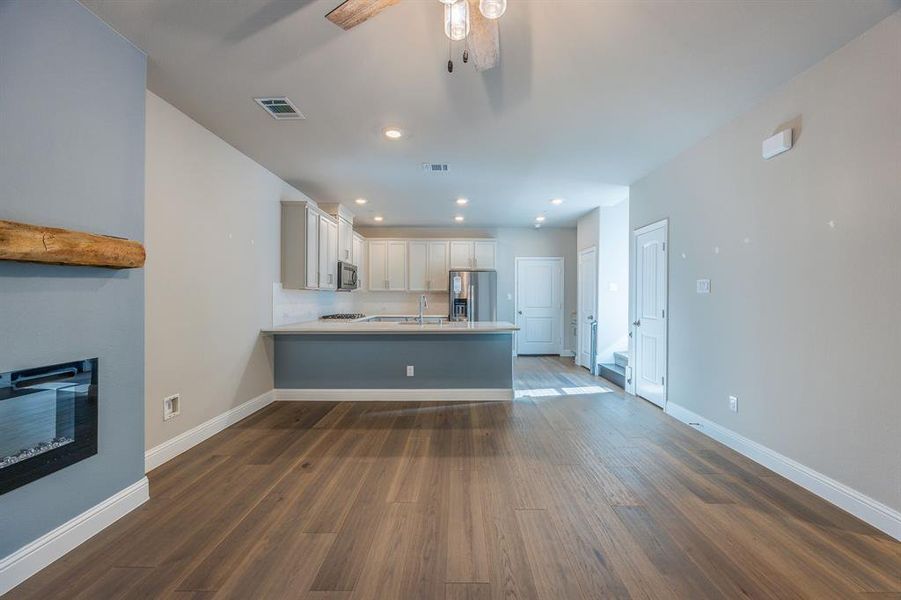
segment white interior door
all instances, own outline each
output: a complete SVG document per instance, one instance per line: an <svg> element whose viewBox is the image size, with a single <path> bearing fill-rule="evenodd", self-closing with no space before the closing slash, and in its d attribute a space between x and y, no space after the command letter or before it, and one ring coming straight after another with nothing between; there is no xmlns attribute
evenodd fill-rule
<svg viewBox="0 0 901 600"><path fill-rule="evenodd" d="M591 369L591 360L590 352L591 346L591 323L596 319L597 299L597 283L598 269L596 248L592 247L579 252L578 277L578 322L577 326L578 346L576 357L576 364Z"/></svg>
<svg viewBox="0 0 901 600"><path fill-rule="evenodd" d="M562 350L563 320L563 258L516 258L516 290L517 324L521 329L517 334L517 355L561 354Z"/></svg>
<svg viewBox="0 0 901 600"><path fill-rule="evenodd" d="M633 376L635 380L635 393L663 408L666 397L667 341L667 268L666 250L667 230L665 221L639 230L635 231L635 319L633 326L635 349L633 356Z"/></svg>

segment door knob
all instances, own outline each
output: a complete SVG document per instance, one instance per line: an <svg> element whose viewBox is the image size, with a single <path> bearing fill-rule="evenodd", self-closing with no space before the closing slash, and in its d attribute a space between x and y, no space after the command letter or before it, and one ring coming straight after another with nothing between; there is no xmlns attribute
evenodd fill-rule
<svg viewBox="0 0 901 600"><path fill-rule="evenodd" d="M522 315L523 313L521 310L519 311L517 311L519 315Z"/></svg>
<svg viewBox="0 0 901 600"><path fill-rule="evenodd" d="M588 317L587 315L587 320L591 321L592 319L593 321L594 317L593 315L589 315Z"/></svg>
<svg viewBox="0 0 901 600"><path fill-rule="evenodd" d="M641 320L637 320L633 322L633 326L638 327L640 327L641 322L639 321Z"/></svg>

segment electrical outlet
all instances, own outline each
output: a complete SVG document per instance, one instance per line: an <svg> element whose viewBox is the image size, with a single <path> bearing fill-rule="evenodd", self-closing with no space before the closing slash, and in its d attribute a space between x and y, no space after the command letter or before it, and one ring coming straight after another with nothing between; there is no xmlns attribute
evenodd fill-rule
<svg viewBox="0 0 901 600"><path fill-rule="evenodd" d="M409 377L413 377L414 375L414 366L412 365L407 365L406 368L406 376Z"/></svg>
<svg viewBox="0 0 901 600"><path fill-rule="evenodd" d="M710 279L698 279L696 282L696 288L697 294L709 294L711 289Z"/></svg>
<svg viewBox="0 0 901 600"><path fill-rule="evenodd" d="M164 420L168 420L180 414L180 394L174 394L164 399L163 404L163 416Z"/></svg>
<svg viewBox="0 0 901 600"><path fill-rule="evenodd" d="M738 412L738 405L737 407L738 400L736 396L729 395L729 407L732 412Z"/></svg>

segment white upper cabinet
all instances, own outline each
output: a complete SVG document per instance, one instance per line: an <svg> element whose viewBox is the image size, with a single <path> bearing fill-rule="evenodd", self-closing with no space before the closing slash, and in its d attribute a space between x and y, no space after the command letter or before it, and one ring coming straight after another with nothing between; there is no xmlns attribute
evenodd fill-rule
<svg viewBox="0 0 901 600"><path fill-rule="evenodd" d="M408 241L408 265L409 271L408 290L413 291L428 291L429 266L429 258L428 254L429 246L429 242L425 241Z"/></svg>
<svg viewBox="0 0 901 600"><path fill-rule="evenodd" d="M474 267L473 252L474 252L473 241L456 240L450 242L450 254L449 269L468 269Z"/></svg>
<svg viewBox="0 0 901 600"><path fill-rule="evenodd" d="M388 290L406 290L406 272L407 242L403 241L388 241L388 247L387 264L388 286Z"/></svg>
<svg viewBox="0 0 901 600"><path fill-rule="evenodd" d="M307 234L306 275L306 287L313 289L318 288L319 284L319 213L311 209L307 209L308 213L306 225Z"/></svg>
<svg viewBox="0 0 901 600"><path fill-rule="evenodd" d="M428 273L426 286L429 291L447 291L448 287L448 280L449 264L448 259L449 247L449 243L445 241L430 241L428 244Z"/></svg>
<svg viewBox="0 0 901 600"><path fill-rule="evenodd" d="M364 238L358 234L354 233L352 235L352 260L351 262L361 270L364 268L363 250L364 246Z"/></svg>
<svg viewBox="0 0 901 600"><path fill-rule="evenodd" d="M353 232L352 223L343 218L338 218L338 260L353 264Z"/></svg>
<svg viewBox="0 0 901 600"><path fill-rule="evenodd" d="M337 262L338 224L334 219L324 214L319 214L319 289L331 290L337 288Z"/></svg>
<svg viewBox="0 0 901 600"><path fill-rule="evenodd" d="M466 240L455 240L450 242L450 254L449 269L469 269L473 268L484 269L494 269L496 266L496 242L493 240L480 240L476 241Z"/></svg>
<svg viewBox="0 0 901 600"><path fill-rule="evenodd" d="M387 265L388 259L388 241L368 241L368 258L369 262L368 277L369 289L375 291L382 291L388 289Z"/></svg>
<svg viewBox="0 0 901 600"><path fill-rule="evenodd" d="M496 241L473 241L474 251L473 250L474 263L473 267L480 269L496 269Z"/></svg>
<svg viewBox="0 0 901 600"><path fill-rule="evenodd" d="M281 282L284 289L319 289L319 263L320 259L319 220L320 212L312 203L297 201L285 201L281 207Z"/></svg>
<svg viewBox="0 0 901 600"><path fill-rule="evenodd" d="M395 240L374 240L368 242L369 263L368 278L370 291L403 291L407 289L407 242Z"/></svg>
<svg viewBox="0 0 901 600"><path fill-rule="evenodd" d="M357 275L358 285L361 290L368 282L368 274L365 273L366 269L364 251L365 245L364 238L360 235L356 233L353 233L352 252L353 258L352 263L358 268Z"/></svg>

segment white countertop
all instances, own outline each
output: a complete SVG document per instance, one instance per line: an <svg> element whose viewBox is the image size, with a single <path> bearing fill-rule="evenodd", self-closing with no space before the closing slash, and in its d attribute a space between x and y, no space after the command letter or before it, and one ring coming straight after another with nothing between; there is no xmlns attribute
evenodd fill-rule
<svg viewBox="0 0 901 600"><path fill-rule="evenodd" d="M400 318L409 315L378 315L350 321L336 320L319 320L296 323L262 330L262 333L275 335L306 334L412 334L435 333L450 334L511 333L519 329L513 323L501 321L483 321L475 322L445 321L441 323L425 323L421 325L415 322L388 322L371 321L372 318ZM425 315L425 318L438 319L442 315Z"/></svg>

